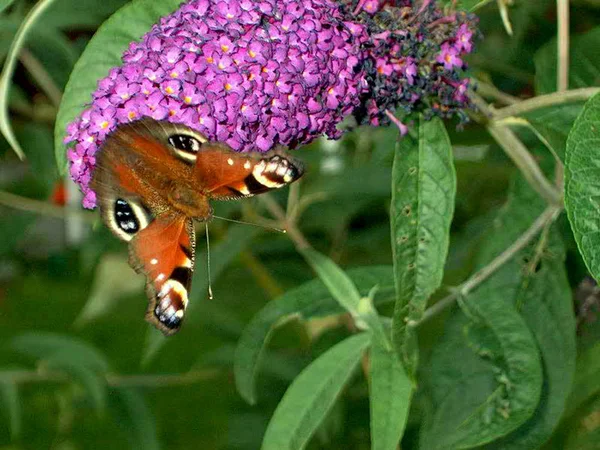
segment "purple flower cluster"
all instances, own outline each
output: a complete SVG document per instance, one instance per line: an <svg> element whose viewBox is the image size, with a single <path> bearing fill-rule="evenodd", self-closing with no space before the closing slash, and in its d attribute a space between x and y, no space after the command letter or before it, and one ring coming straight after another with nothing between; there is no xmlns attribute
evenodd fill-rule
<svg viewBox="0 0 600 450"><path fill-rule="evenodd" d="M450 115L466 103L465 91L468 85L460 79L457 69L462 68L461 56L471 51L472 26L467 17L454 14L454 25L428 0L413 8L411 0L398 1L392 6L381 0L363 0L338 3L331 0L192 0L155 25L140 41L130 44L121 66L111 69L107 77L99 81L92 103L67 129L66 143L75 143L68 151L71 177L82 187L85 208L93 208L96 203L95 194L89 187L95 163L94 156L106 136L120 124L136 120L144 116L181 123L198 130L212 140L224 142L239 151L268 151L277 145L294 146L308 142L323 134L337 139L342 133L337 127L344 117L353 114L362 122L374 124L393 121L405 132L405 126L391 113L399 109L405 112L428 110L435 114ZM438 100L432 97L435 88L431 81L438 86ZM378 19L394 19L385 25Z"/></svg>
<svg viewBox="0 0 600 450"><path fill-rule="evenodd" d="M468 120L464 110L471 105L466 94L469 87L469 80L463 78L466 65L462 58L473 50L476 18L463 12L452 11L444 12L434 0L423 0L414 6L411 0L359 0L358 3L348 1L344 8L356 15L356 21L366 25L370 38L365 70L370 89L369 95L365 102L362 121L375 125L391 121L397 125L403 135L408 130L402 121L414 112L423 112L427 118L435 115L443 117L457 116L462 120Z"/></svg>

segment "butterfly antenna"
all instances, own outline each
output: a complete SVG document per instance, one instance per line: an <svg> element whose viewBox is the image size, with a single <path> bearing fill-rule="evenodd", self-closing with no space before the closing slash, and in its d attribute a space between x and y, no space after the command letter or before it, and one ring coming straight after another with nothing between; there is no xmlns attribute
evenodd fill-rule
<svg viewBox="0 0 600 450"><path fill-rule="evenodd" d="M208 289L208 295L210 300L214 299L213 298L212 286L211 281L210 259L210 243L208 227L208 222L205 222L205 230L207 246L207 267Z"/></svg>
<svg viewBox="0 0 600 450"><path fill-rule="evenodd" d="M285 229L274 227L267 225L257 223L242 221L219 216L214 216L212 217L218 219L223 220L229 222L247 225L263 228L273 231L283 233L288 233Z"/></svg>

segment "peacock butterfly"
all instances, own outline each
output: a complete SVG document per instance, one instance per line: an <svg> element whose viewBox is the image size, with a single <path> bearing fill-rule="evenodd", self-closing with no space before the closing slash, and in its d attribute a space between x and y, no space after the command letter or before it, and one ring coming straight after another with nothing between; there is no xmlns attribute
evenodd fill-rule
<svg viewBox="0 0 600 450"><path fill-rule="evenodd" d="M115 236L129 244L129 263L135 271L146 276L146 291L149 301L146 318L167 336L180 330L187 306L195 258L195 237L194 220L206 222L212 218L211 200L224 200L248 197L282 187L300 178L304 172L302 164L282 151L238 153L223 144L208 141L206 137L187 126L146 118L120 126L108 135L98 153L91 187L97 193L102 219Z"/></svg>

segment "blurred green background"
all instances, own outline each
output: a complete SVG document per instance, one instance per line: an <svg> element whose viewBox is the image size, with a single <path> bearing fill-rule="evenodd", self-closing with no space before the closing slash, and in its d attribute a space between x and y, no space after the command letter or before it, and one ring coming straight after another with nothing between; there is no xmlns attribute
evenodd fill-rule
<svg viewBox="0 0 600 450"><path fill-rule="evenodd" d="M97 214L63 206L63 192L77 204L74 187L59 176L54 157L53 126L60 98L74 64L98 26L127 1L120 0L56 0L33 30L20 57L10 91L10 119L28 160L22 162L0 137L0 412L0 448L7 449L258 449L268 421L286 388L308 362L350 333L340 318L304 323L292 322L276 331L259 375L258 404L250 407L236 393L232 371L234 349L245 325L269 300L315 277L286 235L249 226L233 225L217 220L210 224L214 300L206 300L205 245L200 231L191 310L182 332L164 342L143 320L146 303L142 279L127 266L127 249L101 225ZM340 142L319 141L295 152L309 168L297 191L304 206L298 225L310 242L344 268L391 264L389 217L391 170L396 130L361 128L347 133ZM527 97L543 90L544 80L554 80L552 44L557 29L554 0L515 0L509 11L514 36L507 36L496 2L489 2L477 10L483 37L470 61L470 74L514 97ZM449 123L459 183L445 285L456 285L473 270L473 255L498 208L504 203L514 167L481 126L472 123L459 130ZM369 408L365 378L357 374L311 443L310 449L369 449ZM18 0L0 15L0 62L4 59L17 29L34 2ZM572 2L572 35L588 33L600 23L600 4L593 0ZM260 199L216 205L216 214L253 221L269 215ZM443 330L444 314L419 330L423 362ZM402 448L416 448L423 405L417 393ZM587 274L572 242L568 252L568 275L574 291ZM600 337L599 322L580 318L578 345L585 349ZM589 45L592 83L600 81L598 46ZM87 360L99 371L85 370L72 361ZM272 196L284 207L287 190ZM524 141L534 143L534 135L523 134ZM46 357L59 352L58 363Z"/></svg>

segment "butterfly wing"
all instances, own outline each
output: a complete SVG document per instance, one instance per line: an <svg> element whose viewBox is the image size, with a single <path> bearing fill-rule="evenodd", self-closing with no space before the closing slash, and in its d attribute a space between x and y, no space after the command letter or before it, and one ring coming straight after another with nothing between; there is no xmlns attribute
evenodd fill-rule
<svg viewBox="0 0 600 450"><path fill-rule="evenodd" d="M195 235L192 218L206 220L210 218L208 199L222 200L250 196L282 187L298 179L303 173L303 165L282 151L266 153L236 153L224 145L210 142L201 134L185 126L148 119L120 125L106 139L98 155L91 187L97 193L104 222L117 237L129 243L130 265L138 272L146 276L149 305L146 318L165 334L172 334L179 330L185 313L194 265Z"/></svg>
<svg viewBox="0 0 600 450"><path fill-rule="evenodd" d="M98 155L91 186L97 195L103 221L115 236L129 243L130 264L137 272L146 276L146 290L149 302L146 318L165 334L172 334L180 329L187 303L194 263L195 234L192 220L174 209L169 200L169 191L176 182L191 182L192 167L188 156L168 142L169 136L176 132L179 127L171 126L164 130L160 122L146 119L119 127L107 137Z"/></svg>
<svg viewBox="0 0 600 450"><path fill-rule="evenodd" d="M195 233L192 220L180 214L169 213L157 217L149 225L134 236L130 242L129 251L129 261L134 270L146 276L146 290L149 301L146 319L167 335L173 334L180 329L188 302L188 294L190 290L195 258Z"/></svg>
<svg viewBox="0 0 600 450"><path fill-rule="evenodd" d="M212 145L198 152L196 158L195 175L207 196L212 199L222 200L252 196L282 187L293 182L302 176L304 169L302 164L282 151L276 151L263 154L258 152L244 153L238 153L218 145Z"/></svg>

